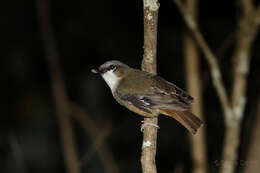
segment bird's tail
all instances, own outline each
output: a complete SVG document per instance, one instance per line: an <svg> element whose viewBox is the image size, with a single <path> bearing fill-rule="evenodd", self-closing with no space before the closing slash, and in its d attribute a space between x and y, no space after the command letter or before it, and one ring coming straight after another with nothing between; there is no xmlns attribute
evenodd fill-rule
<svg viewBox="0 0 260 173"><path fill-rule="evenodd" d="M203 123L203 121L201 120L196 116L190 112L188 111L178 111L163 109L159 109L159 113L167 115L175 119L186 128L193 134L196 134L197 130Z"/></svg>

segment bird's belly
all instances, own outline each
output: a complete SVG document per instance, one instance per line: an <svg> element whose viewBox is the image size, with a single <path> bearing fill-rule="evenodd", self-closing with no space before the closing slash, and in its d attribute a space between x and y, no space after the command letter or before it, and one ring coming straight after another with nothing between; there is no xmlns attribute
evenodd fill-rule
<svg viewBox="0 0 260 173"><path fill-rule="evenodd" d="M142 116L149 117L153 117L157 114L154 113L156 112L152 110L148 112L147 110L147 112L140 109L132 105L128 106L124 106L126 107L130 110Z"/></svg>

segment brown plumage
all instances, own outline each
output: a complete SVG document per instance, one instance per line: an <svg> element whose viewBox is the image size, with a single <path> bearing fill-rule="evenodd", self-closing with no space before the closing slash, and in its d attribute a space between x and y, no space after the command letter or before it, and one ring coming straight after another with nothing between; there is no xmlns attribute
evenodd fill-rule
<svg viewBox="0 0 260 173"><path fill-rule="evenodd" d="M197 117L195 115L188 111L175 111L171 110L159 109L159 112L165 115L167 115L175 119L191 132L192 134L196 134L197 130L202 124L203 122Z"/></svg>
<svg viewBox="0 0 260 173"><path fill-rule="evenodd" d="M109 61L104 64L100 66L96 72L99 72L111 88L114 98L122 105L126 107L130 110L139 114L146 117L151 117L156 116L160 113L171 117L175 119L180 123L192 133L195 134L197 130L203 122L197 117L189 111L190 109L190 104L193 102L193 98L187 93L175 85L158 76L136 69L131 68L124 64L120 62L116 61Z"/></svg>

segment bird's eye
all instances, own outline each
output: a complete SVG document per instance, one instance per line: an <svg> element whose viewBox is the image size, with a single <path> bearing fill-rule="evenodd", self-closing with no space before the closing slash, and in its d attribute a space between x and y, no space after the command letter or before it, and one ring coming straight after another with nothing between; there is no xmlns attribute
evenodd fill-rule
<svg viewBox="0 0 260 173"><path fill-rule="evenodd" d="M117 67L114 65L110 65L109 68L109 70L113 70Z"/></svg>

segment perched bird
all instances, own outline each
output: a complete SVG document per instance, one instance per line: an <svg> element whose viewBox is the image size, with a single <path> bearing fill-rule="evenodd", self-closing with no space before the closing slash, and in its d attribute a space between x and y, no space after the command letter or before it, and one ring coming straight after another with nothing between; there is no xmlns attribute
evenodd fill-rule
<svg viewBox="0 0 260 173"><path fill-rule="evenodd" d="M194 135L203 122L197 117L189 111L190 109L190 105L193 101L193 98L184 91L175 85L156 75L147 72L132 68L119 61L113 60L102 64L99 68L90 70L94 73L100 74L103 78L110 88L115 99L122 105L134 112L145 117L152 117L156 116L160 113L161 114L167 115L175 119L191 132Z"/></svg>

